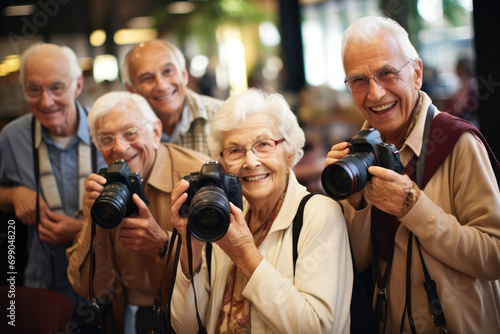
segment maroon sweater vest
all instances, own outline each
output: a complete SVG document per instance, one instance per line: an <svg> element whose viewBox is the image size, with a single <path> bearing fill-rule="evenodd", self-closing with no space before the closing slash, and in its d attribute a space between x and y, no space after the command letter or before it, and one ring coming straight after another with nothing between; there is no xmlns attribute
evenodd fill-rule
<svg viewBox="0 0 500 334"><path fill-rule="evenodd" d="M474 133L482 141L488 152L491 165L496 176L496 182L500 189L500 165L492 151L483 136L476 127L466 120L453 116L445 112L441 112L433 118L428 141L426 161L421 189L423 189L439 167L451 152L456 143L462 134L467 131ZM379 215L377 223L377 234L379 249L379 253L382 259L388 261L394 246L394 240L396 232L400 224L396 217L379 210ZM416 156L411 160L405 167L404 174L408 175L416 183Z"/></svg>

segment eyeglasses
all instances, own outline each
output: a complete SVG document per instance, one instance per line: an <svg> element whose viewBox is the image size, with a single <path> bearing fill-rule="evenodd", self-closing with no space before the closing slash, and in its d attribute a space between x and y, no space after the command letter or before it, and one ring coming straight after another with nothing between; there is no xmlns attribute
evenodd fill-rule
<svg viewBox="0 0 500 334"><path fill-rule="evenodd" d="M389 87L395 84L399 79L399 73L404 67L410 63L410 60L398 70L384 70L378 73L370 78L363 75L355 76L345 79L344 82L349 89L353 93L363 93L367 91L369 87L369 80L372 79L379 85L384 88Z"/></svg>
<svg viewBox="0 0 500 334"><path fill-rule="evenodd" d="M55 83L50 85L46 89L42 86L30 85L25 88L25 93L28 100L35 100L39 99L42 95L44 91L48 92L52 99L62 98L66 93L68 91L69 87L62 83Z"/></svg>
<svg viewBox="0 0 500 334"><path fill-rule="evenodd" d="M277 145L285 141L285 139L283 138L279 140L269 139L263 140L256 142L252 145L250 149L245 149L241 147L237 146L225 148L220 154L224 159L228 163L238 163L244 160L246 155L246 151L251 150L256 156L261 158L269 156L275 152Z"/></svg>
<svg viewBox="0 0 500 334"><path fill-rule="evenodd" d="M102 150L107 150L112 149L116 142L116 137L120 137L123 140L131 144L136 142L140 137L140 132L144 127L147 123L146 122L143 126L139 127L132 127L123 131L117 135L108 134L100 135L96 136L93 140L93 142L97 148L97 149Z"/></svg>

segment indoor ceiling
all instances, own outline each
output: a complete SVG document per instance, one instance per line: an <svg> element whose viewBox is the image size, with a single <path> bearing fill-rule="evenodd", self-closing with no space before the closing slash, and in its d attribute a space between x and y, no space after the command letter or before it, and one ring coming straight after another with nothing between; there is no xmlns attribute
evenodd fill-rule
<svg viewBox="0 0 500 334"><path fill-rule="evenodd" d="M162 7L166 8L171 1L153 0L55 0L28 1L10 0L2 0L0 6L1 15L0 37L31 37L35 34L47 39L53 34L70 34L81 33L90 34L94 29L115 30L127 27L129 20L134 17L148 16ZM6 16L8 6L33 5L28 9L31 14L19 16Z"/></svg>
<svg viewBox="0 0 500 334"><path fill-rule="evenodd" d="M208 2L221 3L223 0L183 0L179 1L173 0L0 0L0 38L11 37L30 38L37 34L47 41L54 34L72 34L83 33L88 34L97 29L102 29L109 32L113 32L124 28L131 28L131 18L154 16L165 17L165 13L176 14L180 10L181 16L183 10L193 10L197 7ZM160 35L175 27L175 22L163 22L157 26ZM275 9L278 2L291 0L252 0L268 6ZM21 9L27 9L29 14L7 16L14 6L19 11L19 7L25 5ZM231 0L226 0L225 4L231 4ZM178 17L170 16L173 21ZM249 0L233 0L236 2ZM269 6L270 2L274 5Z"/></svg>

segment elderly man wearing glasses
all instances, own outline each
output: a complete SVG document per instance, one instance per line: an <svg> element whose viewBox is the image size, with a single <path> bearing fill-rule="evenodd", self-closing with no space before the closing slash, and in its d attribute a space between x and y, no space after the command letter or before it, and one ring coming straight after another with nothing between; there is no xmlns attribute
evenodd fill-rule
<svg viewBox="0 0 500 334"><path fill-rule="evenodd" d="M421 90L423 77L423 65L405 30L393 20L382 17L364 17L353 23L344 33L342 55L347 85L351 92L355 103L366 119L364 127L378 130L383 141L394 145L398 158L405 167L402 175L379 162L365 167L371 175L371 181L366 185L344 188L352 190L340 202L343 207L358 269L363 269L372 263L376 280L374 300L376 314L379 318L381 333L444 333L500 333L500 197L499 186L500 168L496 159L478 130L470 123L436 110L427 94ZM344 160L353 147L343 142L333 146L325 162L332 171L338 166L339 176L355 169L347 166L355 159L352 154Z"/></svg>
<svg viewBox="0 0 500 334"><path fill-rule="evenodd" d="M7 212L14 212L18 220L28 227L28 261L24 276L26 286L52 290L68 296L76 306L79 299L66 276L67 262L65 251L81 228L83 223L81 219L83 185L86 178L92 171L92 161L97 167L106 166L102 157L99 153L92 154L90 135L86 121L87 113L83 106L76 100L82 90L83 82L82 71L78 64L77 57L70 48L49 44L35 44L27 49L22 56L20 74L20 80L31 112L9 123L0 134L0 210Z"/></svg>
<svg viewBox="0 0 500 334"><path fill-rule="evenodd" d="M129 189L133 202L138 208L138 212L124 218L113 226L106 225L107 210L92 211L95 220L101 213L105 223L95 227L95 273L93 281L93 295L98 298L110 298L104 302L111 302L112 317L107 330L112 333L143 333L151 331L154 322L153 303L164 271L168 241L167 232L173 229L170 217L170 199L173 188L183 177L200 168L210 158L199 152L168 143L160 143L162 131L162 124L145 99L140 95L127 92L110 92L97 99L88 117L88 123L93 141L107 163L111 164L115 161L122 161L128 165L131 173L140 173L145 196L149 205L136 193ZM109 180L102 175L91 174L85 184L84 202L85 206L85 224L67 253L69 261L68 276L76 291L83 297L89 297L89 271L91 267L89 252L91 240L91 230L96 220L92 222L89 212L98 197L102 193L106 193L110 202L118 199L121 191L108 188Z"/></svg>

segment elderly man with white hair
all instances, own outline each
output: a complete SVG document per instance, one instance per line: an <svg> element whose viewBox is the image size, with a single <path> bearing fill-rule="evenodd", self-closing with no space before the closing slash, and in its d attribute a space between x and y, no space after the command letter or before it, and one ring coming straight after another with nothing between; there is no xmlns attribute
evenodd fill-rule
<svg viewBox="0 0 500 334"><path fill-rule="evenodd" d="M146 198L149 202L149 207L136 192L130 200L137 206L138 212L124 218L115 226L96 226L95 237L95 274L93 284L95 297L111 297L112 317L108 330L114 333L130 333L141 332L153 325L153 302L162 277L166 260L165 253L169 238L167 232L172 230L170 219L170 197L174 185L187 174L200 169L203 163L210 159L204 154L171 144L160 144L162 124L145 99L139 95L126 92L110 92L97 99L88 118L88 122L93 141L108 165L122 160L130 167L130 171L140 174ZM107 185L106 177L92 173L85 182L85 224L67 253L69 261L68 276L76 291L83 297L89 297L89 284L91 228L94 223L89 216L89 212L97 198Z"/></svg>
<svg viewBox="0 0 500 334"><path fill-rule="evenodd" d="M340 201L343 207L357 265L363 270L372 262L376 281L374 302L382 333L444 333L500 333L500 166L481 134L472 124L443 112L439 112L427 94L421 90L423 78L423 63L409 39L407 32L394 20L383 17L365 17L356 21L346 29L343 39L342 59L346 76L345 82L352 94L355 103L366 119L363 129L373 128L378 131L382 140L397 149L397 157L405 168L401 175L386 164L368 163L366 168L371 175L371 182L351 182L346 180L360 180L360 172L350 167L352 156L347 141L334 145L324 162L347 187L345 200Z"/></svg>
<svg viewBox="0 0 500 334"><path fill-rule="evenodd" d="M79 299L66 276L67 262L65 251L81 228L83 223L81 215L84 181L92 170L92 160L96 169L105 165L101 155L96 152L92 155L91 140L86 120L87 112L77 99L83 89L83 79L76 55L69 47L41 43L30 46L21 56L20 81L31 112L18 118L7 125L0 134L0 210L7 212L13 211L20 222L28 226L28 261L25 271L24 282L26 286L56 291L70 298L76 306Z"/></svg>

